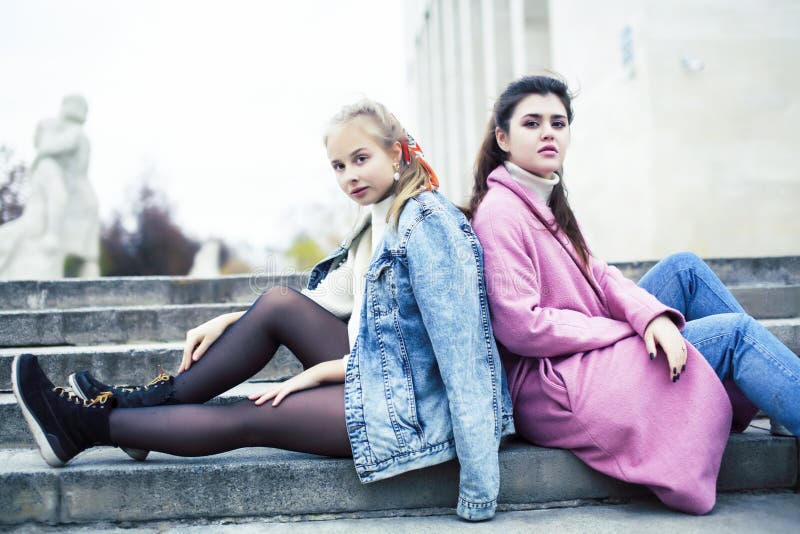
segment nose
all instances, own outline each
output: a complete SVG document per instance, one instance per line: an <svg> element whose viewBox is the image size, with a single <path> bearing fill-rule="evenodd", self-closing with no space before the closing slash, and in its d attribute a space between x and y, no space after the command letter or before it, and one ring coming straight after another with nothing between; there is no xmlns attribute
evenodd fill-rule
<svg viewBox="0 0 800 534"><path fill-rule="evenodd" d="M554 137L554 131L551 125L546 123L542 127L540 131L542 140L552 140Z"/></svg>
<svg viewBox="0 0 800 534"><path fill-rule="evenodd" d="M358 181L358 175L355 171L355 169L350 169L348 173L346 175L346 181L349 183L354 183Z"/></svg>

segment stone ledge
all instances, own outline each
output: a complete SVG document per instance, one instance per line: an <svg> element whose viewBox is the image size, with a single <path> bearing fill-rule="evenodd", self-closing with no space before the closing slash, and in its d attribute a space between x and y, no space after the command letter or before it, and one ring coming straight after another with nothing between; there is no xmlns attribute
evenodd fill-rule
<svg viewBox="0 0 800 534"><path fill-rule="evenodd" d="M13 525L29 521L59 523L108 521L133 521L282 515L331 514L364 511L382 511L388 515L399 515L397 511L454 506L457 493L457 463L453 461L369 485L360 485L350 460L325 458L267 448L238 450L218 456L186 459L155 453L144 463L131 462L117 449L93 449L63 469L50 469L35 450L0 450L0 522ZM499 503L511 505L632 496L647 493L644 488L615 481L588 468L568 451L535 447L514 439L505 442L501 451L501 488ZM750 432L731 436L724 458L718 488L723 490L792 488L797 483L798 461L797 440Z"/></svg>
<svg viewBox="0 0 800 534"><path fill-rule="evenodd" d="M197 278L164 276L150 277L109 277L90 279L76 279L72 278L52 280L0 281L0 310L27 309L32 310L89 306L139 305L176 305L203 302L213 303L238 301L250 303L264 290L275 285L283 285L297 289L305 286L308 277L307 273L280 275L256 274L250 275L223 276L215 278Z"/></svg>
<svg viewBox="0 0 800 534"><path fill-rule="evenodd" d="M66 384L67 378L72 372L84 369L90 369L95 377L106 383L128 385L138 385L146 383L157 375L160 366L169 373L175 373L182 358L183 342L161 343L121 345L27 347L0 348L0 390L11 390L10 375L11 363L17 354L30 353L38 356L40 363L48 376L57 384ZM281 346L268 365L253 377L262 380L279 380L295 374L302 370L300 363L286 347Z"/></svg>
<svg viewBox="0 0 800 534"><path fill-rule="evenodd" d="M220 314L247 309L247 304L200 304L190 305L111 307L62 310L0 312L0 347L26 347L64 345L87 345L156 342L173 342L185 339L186 331ZM796 352L799 346L800 335L792 333L799 325L800 317L764 319L762 323L773 326L795 341L786 344ZM796 307L792 315L799 315Z"/></svg>
<svg viewBox="0 0 800 534"><path fill-rule="evenodd" d="M82 306L143 305L173 305L200 302L251 302L266 288L276 285L285 285L297 289L304 287L309 273L297 273L281 275L267 275L255 273L251 275L224 276L217 278L202 279L183 277L111 277L92 279L74 279L11 281L0 282L0 310L27 309L73 308ZM800 256L736 258L714 258L706 260L727 286L755 285L800 285ZM636 281L657 262L651 261L612 263L630 278Z"/></svg>

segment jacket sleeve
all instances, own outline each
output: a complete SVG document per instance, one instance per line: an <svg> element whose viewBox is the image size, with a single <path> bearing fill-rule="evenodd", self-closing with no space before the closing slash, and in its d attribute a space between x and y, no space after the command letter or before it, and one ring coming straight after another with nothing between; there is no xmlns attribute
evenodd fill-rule
<svg viewBox="0 0 800 534"><path fill-rule="evenodd" d="M615 319L627 321L642 338L645 330L651 320L665 313L681 331L685 325L685 318L679 311L665 305L654 296L625 277L616 267L607 265L604 261L591 257L592 270L596 280L605 294L610 313Z"/></svg>
<svg viewBox="0 0 800 534"><path fill-rule="evenodd" d="M484 257L487 289L491 308L494 333L499 342L514 354L530 357L549 357L592 350L608 346L635 333L628 321L598 316L592 316L573 310L541 306L541 295L547 288L542 288L536 272L536 243L525 243L527 234L522 227L524 221L517 213L505 214L492 214L474 226L484 250Z"/></svg>
<svg viewBox="0 0 800 534"><path fill-rule="evenodd" d="M467 520L482 520L494 516L499 488L499 464L498 453L500 433L494 406L495 392L494 378L499 370L489 366L500 365L492 338L479 263L480 248L471 230L465 232L450 214L435 211L429 214L413 228L408 240L406 255L412 290L435 355L446 390L456 449L460 466L460 485L457 513Z"/></svg>

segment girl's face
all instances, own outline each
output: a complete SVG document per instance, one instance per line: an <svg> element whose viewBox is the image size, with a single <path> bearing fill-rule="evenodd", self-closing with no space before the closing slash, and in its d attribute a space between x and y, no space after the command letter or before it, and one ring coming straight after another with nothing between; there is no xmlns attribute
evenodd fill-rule
<svg viewBox="0 0 800 534"><path fill-rule="evenodd" d="M395 182L393 178L395 163L399 163L401 154L399 141L388 151L371 136L365 130L358 120L352 120L337 127L328 137L327 148L328 156L340 187L344 193L361 206L371 205L384 199L391 193Z"/></svg>
<svg viewBox="0 0 800 534"><path fill-rule="evenodd" d="M509 122L509 131L505 132L500 128L496 128L495 133L498 144L502 150L508 153L508 160L526 170L543 178L551 178L553 173L561 168L570 142L570 131L565 107L557 96L551 93L546 95L531 94L522 99L517 105Z"/></svg>

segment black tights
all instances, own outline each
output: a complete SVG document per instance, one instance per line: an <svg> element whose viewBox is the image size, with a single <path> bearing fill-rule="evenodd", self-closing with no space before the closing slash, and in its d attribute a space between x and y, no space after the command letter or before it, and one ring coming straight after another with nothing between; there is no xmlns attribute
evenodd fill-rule
<svg viewBox="0 0 800 534"><path fill-rule="evenodd" d="M206 401L252 377L268 363L281 344L286 346L298 357L304 368L343 356L349 349L347 324L299 292L285 287L274 287L262 294L241 318L228 328L208 349L201 359L174 379L175 399L182 404L144 408L112 409L110 417L111 441L120 446L159 451L181 456L197 456L213 454L248 446L266 446L338 457L351 456L344 416L344 390L342 384L332 384L290 394L275 408L268 402L258 407L248 399L229 405L201 405Z"/></svg>

